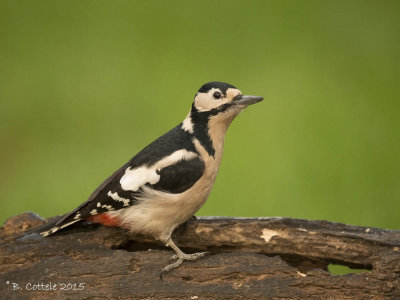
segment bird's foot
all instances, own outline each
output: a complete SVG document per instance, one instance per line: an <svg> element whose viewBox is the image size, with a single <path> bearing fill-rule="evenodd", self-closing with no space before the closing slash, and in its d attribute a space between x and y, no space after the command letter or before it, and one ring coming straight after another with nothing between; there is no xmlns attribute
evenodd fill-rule
<svg viewBox="0 0 400 300"><path fill-rule="evenodd" d="M168 265L164 268L161 271L160 278L162 279L163 274L164 274L175 268L179 267L182 263L182 262L186 260L190 261L194 261L208 254L208 252L197 252L199 253L187 254L183 253L175 255L172 256L170 260L176 260L175 262Z"/></svg>
<svg viewBox="0 0 400 300"><path fill-rule="evenodd" d="M174 260L178 259L178 260L182 258L184 260L192 261L196 260L201 257L203 257L208 254L210 253L208 252L197 252L199 253L188 254L182 253L184 254L180 256L176 254L171 257L170 259L171 261Z"/></svg>

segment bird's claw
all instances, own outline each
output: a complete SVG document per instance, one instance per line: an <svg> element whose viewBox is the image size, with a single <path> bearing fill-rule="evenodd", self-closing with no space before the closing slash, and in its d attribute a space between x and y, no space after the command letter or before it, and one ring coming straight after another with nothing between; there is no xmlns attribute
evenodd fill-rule
<svg viewBox="0 0 400 300"><path fill-rule="evenodd" d="M193 261L205 256L206 255L210 253L208 252L197 252L199 253L188 254L178 255L174 255L169 259L172 260L176 260L176 261L168 265L162 269L160 274L160 278L161 280L163 275L171 270L176 268L180 266L184 260Z"/></svg>
<svg viewBox="0 0 400 300"><path fill-rule="evenodd" d="M183 258L179 258L177 261L168 265L162 269L160 274L160 278L162 281L162 277L163 275L171 270L180 266L184 260Z"/></svg>
<svg viewBox="0 0 400 300"><path fill-rule="evenodd" d="M171 255L170 261L176 260L182 258L184 260L193 261L198 259L198 258L206 256L210 252L199 252L197 253L189 254L185 254L181 256L180 256L176 254L172 256Z"/></svg>

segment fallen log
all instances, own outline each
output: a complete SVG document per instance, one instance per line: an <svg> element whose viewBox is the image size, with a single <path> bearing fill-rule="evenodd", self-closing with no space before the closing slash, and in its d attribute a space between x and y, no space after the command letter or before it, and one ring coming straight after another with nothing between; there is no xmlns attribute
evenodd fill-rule
<svg viewBox="0 0 400 300"><path fill-rule="evenodd" d="M0 229L0 293L4 299L108 299L112 298L133 299L296 299L306 298L317 299L400 299L400 231L347 225L322 221L315 221L285 218L247 218L201 217L182 226L174 232L174 240L185 252L208 251L211 255L194 262L185 262L178 268L166 274L160 279L160 270L168 263L173 252L156 241L144 236L132 236L120 229L85 223L78 224L47 238L15 239L25 230L42 224L46 221L31 212L10 218ZM328 264L337 264L365 270L357 274L333 275L328 272Z"/></svg>

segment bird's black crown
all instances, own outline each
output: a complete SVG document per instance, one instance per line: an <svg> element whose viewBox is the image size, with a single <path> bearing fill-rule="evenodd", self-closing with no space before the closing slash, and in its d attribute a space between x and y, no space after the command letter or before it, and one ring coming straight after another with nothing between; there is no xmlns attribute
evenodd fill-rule
<svg viewBox="0 0 400 300"><path fill-rule="evenodd" d="M205 84L198 90L198 93L206 93L212 89L215 88L219 89L226 97L226 93L227 89L232 88L236 89L236 87L230 84L222 82L209 82Z"/></svg>

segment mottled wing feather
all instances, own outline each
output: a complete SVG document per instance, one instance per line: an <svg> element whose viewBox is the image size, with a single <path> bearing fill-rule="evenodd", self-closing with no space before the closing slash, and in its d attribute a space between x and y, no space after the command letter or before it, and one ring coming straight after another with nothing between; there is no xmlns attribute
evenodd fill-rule
<svg viewBox="0 0 400 300"><path fill-rule="evenodd" d="M101 198L97 200L104 200L105 196L104 194L105 190L110 190L114 186L119 185L118 181L124 173L125 169L129 166L129 162L123 166L116 171L110 176L101 184L96 188L94 192L90 195L87 201L83 203L72 211L63 216L57 223L57 225L64 223L74 218L77 212L79 212L83 219L84 218L89 216L91 211L97 206L97 202L93 203L93 199ZM108 198L108 196L105 197Z"/></svg>
<svg viewBox="0 0 400 300"><path fill-rule="evenodd" d="M112 210L117 210L136 204L136 196L140 195L140 189L136 192L122 190L119 181L129 163L117 171L99 186L86 202L62 218L56 225L61 225L67 223L77 218L82 219L98 214ZM166 167L156 172L160 175L160 179L155 185L145 184L153 189L169 193L181 193L192 187L195 183L203 174L205 166L203 161L198 157L188 160L182 160L172 165ZM129 200L128 206L124 201L118 201L109 196L110 193L117 195L122 199Z"/></svg>
<svg viewBox="0 0 400 300"><path fill-rule="evenodd" d="M89 197L87 201L91 201L97 197L104 189L111 185L112 186L116 184L119 184L119 181L121 177L124 173L127 167L129 166L130 162L127 163L116 171L101 184L96 189Z"/></svg>
<svg viewBox="0 0 400 300"><path fill-rule="evenodd" d="M126 164L115 172L100 185L90 196L88 200L71 212L62 217L56 224L61 226L79 218L84 219L96 214L108 211L110 206L115 210L123 208L127 206L123 201L117 201L108 195L115 192L120 198L129 201L128 206L136 204L136 198L140 193L140 188L137 192L122 190L120 182L121 178L128 167L132 170L144 166L149 166L176 151L182 149L195 153L197 152L192 142L192 136L181 128L180 124L156 140L146 147L135 156ZM154 189L172 193L180 193L191 187L201 176L204 170L204 162L197 157L190 160L180 161L174 164L159 170L160 180L153 185L146 184Z"/></svg>

